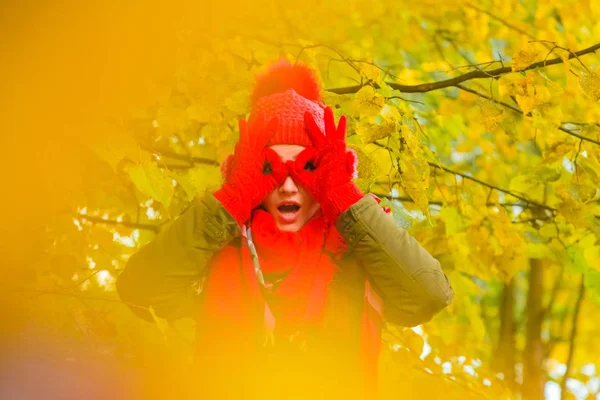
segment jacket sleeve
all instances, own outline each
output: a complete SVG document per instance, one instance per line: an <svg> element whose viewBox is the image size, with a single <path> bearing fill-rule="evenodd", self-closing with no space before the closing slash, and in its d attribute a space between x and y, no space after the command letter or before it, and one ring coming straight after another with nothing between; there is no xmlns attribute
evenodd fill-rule
<svg viewBox="0 0 600 400"><path fill-rule="evenodd" d="M436 314L452 302L453 291L448 279L441 269L440 263L423 248L419 244L406 230L396 224L393 218L381 210L375 199L367 195L341 214L336 224L338 230L349 245L347 256L354 257L365 270L373 285L384 299L384 318L390 322L406 326L415 326L428 321Z"/></svg>
<svg viewBox="0 0 600 400"><path fill-rule="evenodd" d="M194 200L189 208L175 220L165 225L154 239L131 256L116 283L117 292L123 301L139 316L149 321L154 320L148 309L151 305L156 315L162 318L175 319L192 315L198 292L196 284L203 274L206 266L212 255L241 233L239 226L217 199L211 193L207 194Z"/></svg>

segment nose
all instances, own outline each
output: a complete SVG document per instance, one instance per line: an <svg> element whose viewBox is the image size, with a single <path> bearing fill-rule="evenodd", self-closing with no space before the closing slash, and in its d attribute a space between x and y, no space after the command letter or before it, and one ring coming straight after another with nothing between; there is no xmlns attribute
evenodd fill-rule
<svg viewBox="0 0 600 400"><path fill-rule="evenodd" d="M291 176L288 175L284 181L281 185L279 189L280 193L291 194L293 194L298 192L298 188Z"/></svg>

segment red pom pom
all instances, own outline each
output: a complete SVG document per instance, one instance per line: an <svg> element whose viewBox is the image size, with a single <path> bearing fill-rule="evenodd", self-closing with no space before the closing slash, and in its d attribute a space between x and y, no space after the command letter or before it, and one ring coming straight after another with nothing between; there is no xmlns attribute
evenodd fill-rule
<svg viewBox="0 0 600 400"><path fill-rule="evenodd" d="M273 94L285 92L289 89L294 89L296 93L310 100L317 101L321 101L320 89L314 71L307 66L300 64L292 65L287 59L281 59L270 67L268 71L264 74L257 76L255 86L251 98L253 107L260 98Z"/></svg>

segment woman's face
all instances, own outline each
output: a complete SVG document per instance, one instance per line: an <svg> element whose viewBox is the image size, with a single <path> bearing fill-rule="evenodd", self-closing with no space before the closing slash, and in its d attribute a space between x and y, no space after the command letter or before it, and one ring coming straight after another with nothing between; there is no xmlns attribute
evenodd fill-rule
<svg viewBox="0 0 600 400"><path fill-rule="evenodd" d="M270 214L274 217L276 224L280 231L296 232L301 229L304 224L312 218L320 206L308 191L303 187L295 183L289 174L283 183L266 197L262 204ZM281 158L282 162L294 161L299 153L303 151L305 147L298 145L292 145L282 144L270 146Z"/></svg>

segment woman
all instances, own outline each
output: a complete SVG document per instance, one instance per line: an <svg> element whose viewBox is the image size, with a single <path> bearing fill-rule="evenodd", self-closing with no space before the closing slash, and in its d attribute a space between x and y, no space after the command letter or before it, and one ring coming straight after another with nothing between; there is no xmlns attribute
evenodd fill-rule
<svg viewBox="0 0 600 400"><path fill-rule="evenodd" d="M240 139L233 154L223 163L224 184L217 192L197 198L191 207L130 258L116 285L120 295L138 315L151 320L147 308L152 306L157 316L170 319L195 315L197 322L198 392L213 398L374 398L377 391L377 367L382 320L410 327L426 322L451 302L454 292L436 260L382 210L373 196L363 195L352 181L356 168L356 156L345 145L346 120L343 116L336 127L332 111L322 103L318 84L311 69L282 60L258 78L252 97L252 112L249 121L240 120Z"/></svg>

